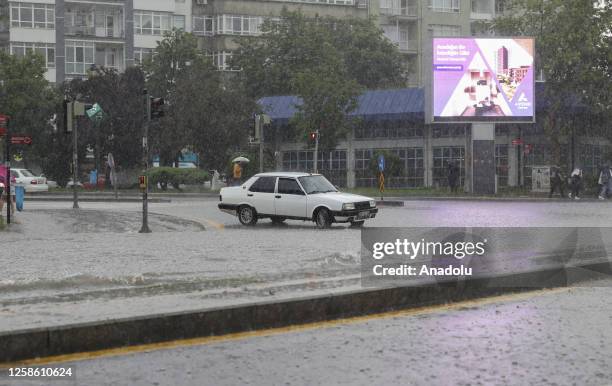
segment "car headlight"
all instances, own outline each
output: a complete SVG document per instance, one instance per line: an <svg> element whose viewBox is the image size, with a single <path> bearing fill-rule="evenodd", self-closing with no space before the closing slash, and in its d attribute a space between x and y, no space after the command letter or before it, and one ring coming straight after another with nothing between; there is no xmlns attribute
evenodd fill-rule
<svg viewBox="0 0 612 386"><path fill-rule="evenodd" d="M355 207L354 203L345 203L344 205L343 203L342 210L354 210L355 208Z"/></svg>
<svg viewBox="0 0 612 386"><path fill-rule="evenodd" d="M372 208L376 206L376 201L374 200L370 200L369 203Z"/></svg>

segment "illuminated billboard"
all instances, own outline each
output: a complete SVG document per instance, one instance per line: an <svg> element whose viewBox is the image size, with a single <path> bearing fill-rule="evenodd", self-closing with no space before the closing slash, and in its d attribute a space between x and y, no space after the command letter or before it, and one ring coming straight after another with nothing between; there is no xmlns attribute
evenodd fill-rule
<svg viewBox="0 0 612 386"><path fill-rule="evenodd" d="M534 38L433 38L433 107L433 122L533 122L535 109L534 78Z"/></svg>

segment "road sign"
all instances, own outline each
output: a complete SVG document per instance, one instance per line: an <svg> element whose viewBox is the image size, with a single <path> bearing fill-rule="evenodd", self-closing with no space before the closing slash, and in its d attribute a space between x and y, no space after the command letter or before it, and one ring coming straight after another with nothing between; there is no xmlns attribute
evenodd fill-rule
<svg viewBox="0 0 612 386"><path fill-rule="evenodd" d="M520 138L515 138L517 139L513 139L511 143L512 143L513 146L521 145L523 144L523 140Z"/></svg>
<svg viewBox="0 0 612 386"><path fill-rule="evenodd" d="M30 145L32 144L32 140L31 136L23 135L14 135L12 136L11 137L11 144L16 145Z"/></svg>
<svg viewBox="0 0 612 386"><path fill-rule="evenodd" d="M2 128L6 128L6 124L9 117L5 115L0 114L0 127Z"/></svg>
<svg viewBox="0 0 612 386"><path fill-rule="evenodd" d="M102 114L104 113L101 107L98 103L95 103L90 109L86 110L86 112L87 116L91 119L94 119L94 117L98 116L98 118L101 118Z"/></svg>
<svg viewBox="0 0 612 386"><path fill-rule="evenodd" d="M380 172L383 172L385 168L385 158L382 154L378 156L378 168Z"/></svg>

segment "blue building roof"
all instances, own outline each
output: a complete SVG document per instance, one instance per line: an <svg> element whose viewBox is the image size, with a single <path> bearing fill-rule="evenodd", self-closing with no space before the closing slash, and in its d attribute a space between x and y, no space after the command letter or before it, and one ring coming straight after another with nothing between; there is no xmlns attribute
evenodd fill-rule
<svg viewBox="0 0 612 386"><path fill-rule="evenodd" d="M404 88L402 89L378 90L367 91L358 97L358 104L356 109L348 115L355 117L360 117L366 120L424 120L425 98L423 88ZM281 125L287 123L297 111L296 107L302 103L301 97L293 96L274 96L261 98L258 102L264 112L270 116L274 124ZM536 112L543 112L550 103L544 98L544 83L537 82L535 86L536 98ZM574 113L586 111L586 107L576 96L568 100L565 107L566 111Z"/></svg>
<svg viewBox="0 0 612 386"><path fill-rule="evenodd" d="M379 90L367 91L358 97L358 101L357 108L348 115L362 118L365 120L406 120L423 119L424 115L424 90L421 88L405 88L403 89ZM297 112L297 108L302 102L301 98L294 96L274 96L272 97L263 97L258 102L265 113L269 115L274 123L279 124L286 124L293 116Z"/></svg>

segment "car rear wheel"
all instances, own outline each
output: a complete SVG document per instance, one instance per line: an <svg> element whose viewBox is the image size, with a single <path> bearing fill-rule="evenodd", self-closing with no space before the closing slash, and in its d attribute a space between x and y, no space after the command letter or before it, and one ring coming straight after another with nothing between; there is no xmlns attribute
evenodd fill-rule
<svg viewBox="0 0 612 386"><path fill-rule="evenodd" d="M257 216L255 211L252 207L244 205L239 208L238 213L238 218L241 224L249 226L255 225L257 222Z"/></svg>
<svg viewBox="0 0 612 386"><path fill-rule="evenodd" d="M332 218L331 214L328 209L322 208L317 211L315 215L315 222L318 228L321 229L329 228L330 227L332 222Z"/></svg>

